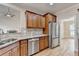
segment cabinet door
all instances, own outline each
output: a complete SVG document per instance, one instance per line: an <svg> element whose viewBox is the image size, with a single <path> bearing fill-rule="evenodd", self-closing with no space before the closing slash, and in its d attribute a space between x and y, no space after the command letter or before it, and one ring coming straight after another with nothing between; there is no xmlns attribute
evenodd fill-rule
<svg viewBox="0 0 79 59"><path fill-rule="evenodd" d="M48 15L48 22L52 22L53 20L53 16L49 14Z"/></svg>
<svg viewBox="0 0 79 59"><path fill-rule="evenodd" d="M37 15L35 14L33 14L32 19L32 24L33 22L32 27L37 28Z"/></svg>
<svg viewBox="0 0 79 59"><path fill-rule="evenodd" d="M41 18L38 14L37 16L36 23L37 24L37 28L41 28L41 24L40 21L41 23L40 18Z"/></svg>
<svg viewBox="0 0 79 59"><path fill-rule="evenodd" d="M48 36L43 37L45 38L45 48L49 47L48 46Z"/></svg>
<svg viewBox="0 0 79 59"><path fill-rule="evenodd" d="M48 34L49 30L48 32L48 27L47 27L45 29L44 27L44 32L42 33L47 34Z"/></svg>
<svg viewBox="0 0 79 59"><path fill-rule="evenodd" d="M56 16L52 16L52 17L53 20L51 21L56 22Z"/></svg>
<svg viewBox="0 0 79 59"><path fill-rule="evenodd" d="M41 27L44 28L45 28L45 17L41 16L41 21L40 19L41 23Z"/></svg>
<svg viewBox="0 0 79 59"><path fill-rule="evenodd" d="M28 45L27 40L23 40L21 41L20 50L20 54L21 56L25 56L28 55L28 46L27 48Z"/></svg>
<svg viewBox="0 0 79 59"><path fill-rule="evenodd" d="M27 54L27 48L26 44L22 44L21 47L21 56L26 56Z"/></svg>
<svg viewBox="0 0 79 59"><path fill-rule="evenodd" d="M27 15L27 24L26 22L27 27L33 27L33 22L31 21L33 21L32 17L33 19L33 14L27 12L26 17Z"/></svg>
<svg viewBox="0 0 79 59"><path fill-rule="evenodd" d="M5 53L0 56L11 56L11 51L9 51Z"/></svg>
<svg viewBox="0 0 79 59"><path fill-rule="evenodd" d="M41 37L39 40L39 50L43 50L45 48L45 44L44 41L45 43L44 37Z"/></svg>
<svg viewBox="0 0 79 59"><path fill-rule="evenodd" d="M19 56L19 47L16 47L11 50L11 55L14 56Z"/></svg>

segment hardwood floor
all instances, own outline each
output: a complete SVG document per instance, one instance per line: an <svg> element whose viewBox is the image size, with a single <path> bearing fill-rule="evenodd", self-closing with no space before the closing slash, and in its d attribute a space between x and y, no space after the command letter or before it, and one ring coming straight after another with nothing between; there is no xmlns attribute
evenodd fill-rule
<svg viewBox="0 0 79 59"><path fill-rule="evenodd" d="M59 42L61 42L59 47L57 47L53 49L47 48L49 49L44 50L39 53L33 56L74 56L74 39L63 39Z"/></svg>

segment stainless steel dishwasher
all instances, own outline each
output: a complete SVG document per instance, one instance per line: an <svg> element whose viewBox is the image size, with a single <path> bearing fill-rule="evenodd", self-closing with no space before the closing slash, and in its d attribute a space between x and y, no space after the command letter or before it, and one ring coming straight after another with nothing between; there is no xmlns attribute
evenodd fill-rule
<svg viewBox="0 0 79 59"><path fill-rule="evenodd" d="M28 42L28 54L29 56L33 54L38 52L39 50L39 38L34 38L36 39L29 39Z"/></svg>

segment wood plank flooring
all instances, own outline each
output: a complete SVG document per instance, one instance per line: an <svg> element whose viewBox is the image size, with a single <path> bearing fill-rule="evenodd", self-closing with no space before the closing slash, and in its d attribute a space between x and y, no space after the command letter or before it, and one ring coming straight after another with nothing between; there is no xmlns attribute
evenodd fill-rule
<svg viewBox="0 0 79 59"><path fill-rule="evenodd" d="M74 56L74 39L63 39L59 42L61 42L59 47L57 47L53 49L47 48L49 49L44 50L39 53L33 56Z"/></svg>

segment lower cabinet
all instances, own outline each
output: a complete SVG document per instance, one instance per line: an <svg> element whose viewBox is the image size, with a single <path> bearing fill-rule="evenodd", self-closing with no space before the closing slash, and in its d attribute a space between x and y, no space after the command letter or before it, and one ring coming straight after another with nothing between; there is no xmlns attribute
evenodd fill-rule
<svg viewBox="0 0 79 59"><path fill-rule="evenodd" d="M43 50L45 45L44 42L45 38L44 40L44 37L40 37L39 42L39 50Z"/></svg>
<svg viewBox="0 0 79 59"><path fill-rule="evenodd" d="M44 44L45 42L45 47L46 49L49 45L48 46L49 43L48 36L46 36L44 37L45 41Z"/></svg>
<svg viewBox="0 0 79 59"><path fill-rule="evenodd" d="M12 49L11 52L11 56L19 56L19 47L16 47Z"/></svg>
<svg viewBox="0 0 79 59"><path fill-rule="evenodd" d="M18 47L16 47L10 50L11 51L6 52L3 54L1 55L4 56L19 56Z"/></svg>
<svg viewBox="0 0 79 59"><path fill-rule="evenodd" d="M0 56L11 56L11 51L9 51L5 53Z"/></svg>
<svg viewBox="0 0 79 59"><path fill-rule="evenodd" d="M21 43L20 48L20 55L23 56L27 56L28 55L28 51L27 44L28 46L27 41L28 40L23 40L19 43Z"/></svg>
<svg viewBox="0 0 79 59"><path fill-rule="evenodd" d="M15 43L10 45L1 49L0 50L0 56L19 56L19 42L17 42Z"/></svg>
<svg viewBox="0 0 79 59"><path fill-rule="evenodd" d="M46 36L42 37L40 37L39 44L39 49L40 51L48 47L48 37Z"/></svg>
<svg viewBox="0 0 79 59"><path fill-rule="evenodd" d="M31 41L28 40L21 40L17 42L5 47L4 48L0 49L0 56L26 56L29 55L29 52L31 52L32 49L32 54L36 53L48 47L48 37L46 36L40 37L39 39L32 39L32 40L30 39ZM30 51L28 52L28 51ZM31 54L30 55L31 55Z"/></svg>

